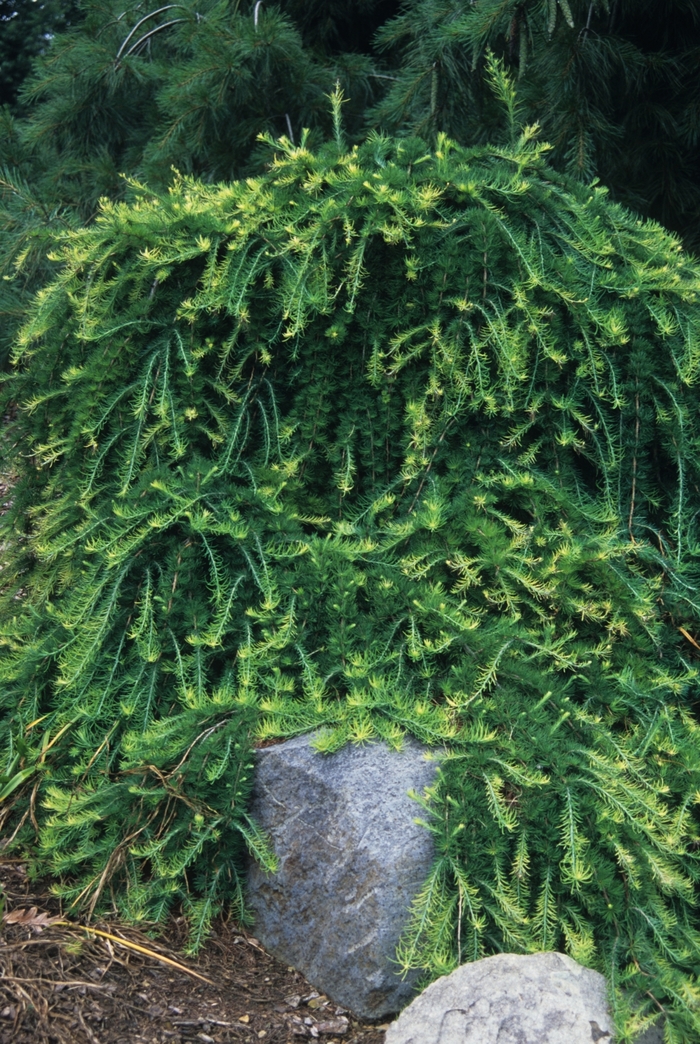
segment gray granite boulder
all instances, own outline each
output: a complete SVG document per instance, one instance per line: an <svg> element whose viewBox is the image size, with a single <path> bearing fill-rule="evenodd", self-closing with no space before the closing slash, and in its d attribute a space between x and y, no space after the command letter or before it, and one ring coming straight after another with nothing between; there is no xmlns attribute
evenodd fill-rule
<svg viewBox="0 0 700 1044"><path fill-rule="evenodd" d="M433 861L432 835L414 820L422 810L407 794L411 788L421 793L434 779L437 762L426 759L425 748L407 738L401 752L392 751L382 742L348 746L329 756L313 750L309 735L256 751L255 780L251 813L270 837L279 862L278 872L266 875L256 863L249 865L247 902L255 915L255 934L269 951L302 972L317 989L363 1018L374 1019L399 1011L413 997L415 977L401 980L395 960L396 946L408 920L410 903L424 883Z"/></svg>
<svg viewBox="0 0 700 1044"><path fill-rule="evenodd" d="M464 965L433 983L407 1007L387 1031L384 1044L613 1044L613 1025L608 1006L605 979L601 974L583 967L564 954L551 952L528 955L502 954ZM638 1044L662 1044L662 1028L653 1027L640 1038Z"/></svg>

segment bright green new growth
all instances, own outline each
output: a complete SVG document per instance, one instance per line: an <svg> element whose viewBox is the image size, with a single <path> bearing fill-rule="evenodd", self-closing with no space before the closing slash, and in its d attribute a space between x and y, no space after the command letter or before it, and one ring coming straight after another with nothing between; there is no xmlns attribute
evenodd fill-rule
<svg viewBox="0 0 700 1044"><path fill-rule="evenodd" d="M398 746L406 730L447 754L427 811L439 855L402 948L401 959L434 975L487 953L561 948L624 985L638 1010L627 1029L665 1008L670 1042L696 1039L700 1024L696 899L700 757L693 644L700 616L694 570L698 480L698 273L669 234L552 172L528 130L511 147L465 150L442 138L434 154L419 140L372 139L346 154L341 139L316 155L282 140L266 175L242 184L207 185L183 178L163 197L135 185L130 204L106 204L94 226L58 237L56 280L39 295L19 345L9 396L23 406L14 424L20 473L6 520L0 706L4 720L2 797L14 797L8 820L27 845L38 825L39 858L69 902L153 922L184 901L197 947L221 902L239 902L242 844L271 860L246 811L252 742L322 727L322 750L379 736Z"/></svg>

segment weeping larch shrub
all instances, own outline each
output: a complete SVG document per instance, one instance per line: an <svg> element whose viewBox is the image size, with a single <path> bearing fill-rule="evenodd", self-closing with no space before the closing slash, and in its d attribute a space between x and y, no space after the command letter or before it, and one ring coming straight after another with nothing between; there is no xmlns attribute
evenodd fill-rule
<svg viewBox="0 0 700 1044"><path fill-rule="evenodd" d="M271 140L269 172L245 182L211 185L180 177L166 195L133 184L129 203L105 203L92 226L56 235L53 281L38 295L22 331L5 395L19 407L5 434L17 471L3 529L1 686L4 834L54 880L68 907L157 923L176 905L190 916L194 952L223 903L242 911L241 865L246 845L271 868L275 859L246 811L255 743L317 729L320 753L380 737L397 748L409 732L440 755L438 781L416 810L435 836L436 860L400 949L400 961L434 976L485 954L559 949L609 975L623 1038L665 1012L667 1041L697 1041L700 1028L698 877L700 770L696 659L700 627L697 585L699 271L670 234L611 203L602 188L574 185L547 167L546 149L527 128L507 146L465 149L442 137L433 151L418 139L371 138L351 151L338 139L318 151Z"/></svg>

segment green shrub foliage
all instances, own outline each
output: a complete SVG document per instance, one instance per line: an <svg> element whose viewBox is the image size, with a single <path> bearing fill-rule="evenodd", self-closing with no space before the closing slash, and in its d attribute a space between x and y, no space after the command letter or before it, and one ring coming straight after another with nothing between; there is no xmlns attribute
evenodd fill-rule
<svg viewBox="0 0 700 1044"><path fill-rule="evenodd" d="M396 746L407 731L442 753L440 774L422 813L434 834L438 856L399 955L432 975L491 952L560 949L608 973L637 1010L627 1029L665 1009L670 1041L695 1041L700 1028L697 907L700 769L696 699L698 451L698 272L671 235L610 203L603 189L570 184L546 165L545 150L527 129L507 147L461 148L443 137L432 152L419 139L372 139L348 152L338 139L314 155L303 143L272 142L269 173L245 182L205 185L185 176L162 196L134 183L130 203L106 203L94 225L56 236L56 279L40 293L20 339L7 395L21 406L10 432L20 474L5 519L0 697L6 826L51 871L68 903L154 922L184 902L196 946L222 902L239 902L242 846L274 863L246 810L253 743L319 728L321 751L380 736Z"/></svg>

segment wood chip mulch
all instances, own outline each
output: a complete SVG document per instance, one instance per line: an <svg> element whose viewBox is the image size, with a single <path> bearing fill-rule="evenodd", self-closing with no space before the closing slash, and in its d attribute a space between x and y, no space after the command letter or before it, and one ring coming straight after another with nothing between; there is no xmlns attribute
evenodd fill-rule
<svg viewBox="0 0 700 1044"><path fill-rule="evenodd" d="M212 1044L292 1044L317 1039L322 1044L383 1044L385 1027L363 1023L312 988L299 973L270 957L251 934L235 924L220 922L196 961L182 957L185 923L174 918L157 942L132 927L112 922L90 924L103 935L90 933L73 919L67 925L54 898L42 887L29 881L24 864L0 856L0 885L5 897L5 911L0 927L0 1044Z"/></svg>

